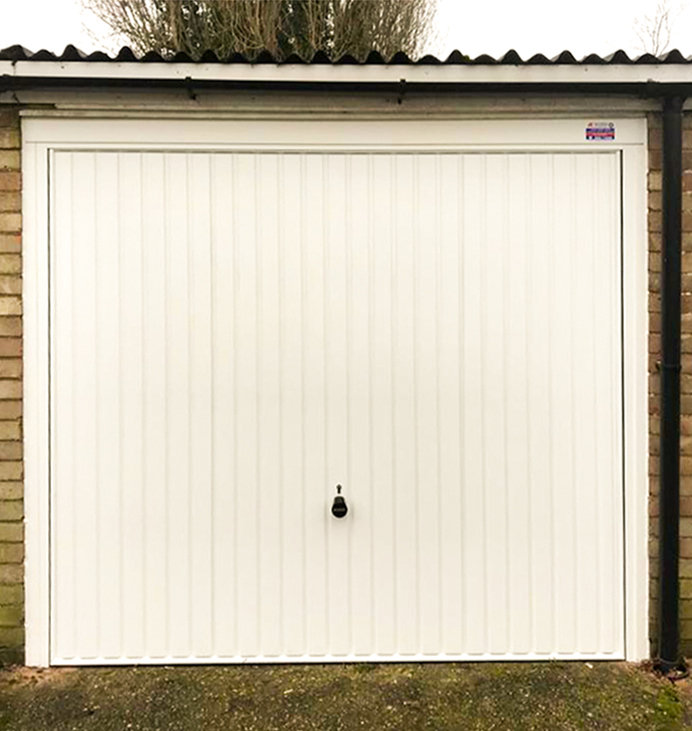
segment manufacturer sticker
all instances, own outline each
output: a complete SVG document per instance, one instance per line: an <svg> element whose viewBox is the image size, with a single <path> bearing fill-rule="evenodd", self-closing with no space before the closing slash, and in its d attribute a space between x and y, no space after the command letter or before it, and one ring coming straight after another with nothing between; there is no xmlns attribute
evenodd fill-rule
<svg viewBox="0 0 692 731"><path fill-rule="evenodd" d="M585 134L587 141L611 141L615 140L616 132L615 123L611 122L589 122L586 127Z"/></svg>

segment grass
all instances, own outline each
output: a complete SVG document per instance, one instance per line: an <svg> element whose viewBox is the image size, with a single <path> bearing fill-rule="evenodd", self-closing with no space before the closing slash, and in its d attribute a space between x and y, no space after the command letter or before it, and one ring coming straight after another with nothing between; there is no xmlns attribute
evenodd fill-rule
<svg viewBox="0 0 692 731"><path fill-rule="evenodd" d="M465 731L507 730L692 731L692 686L689 679L675 685L636 666L619 663L552 663L453 664L390 664L97 668L38 671L20 668L0 672L0 731L110 731L186 731L190 729L260 731L348 730Z"/></svg>

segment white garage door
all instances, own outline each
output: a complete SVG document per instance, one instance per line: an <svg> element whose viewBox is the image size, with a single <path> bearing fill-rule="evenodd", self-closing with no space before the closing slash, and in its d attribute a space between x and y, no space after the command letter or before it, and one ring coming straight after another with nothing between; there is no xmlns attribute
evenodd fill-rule
<svg viewBox="0 0 692 731"><path fill-rule="evenodd" d="M52 168L51 313L52 586L51 623L52 663L418 658L615 657L624 656L620 175L619 153L598 152L330 152L58 151ZM350 512L338 521L329 511L339 483Z"/></svg>

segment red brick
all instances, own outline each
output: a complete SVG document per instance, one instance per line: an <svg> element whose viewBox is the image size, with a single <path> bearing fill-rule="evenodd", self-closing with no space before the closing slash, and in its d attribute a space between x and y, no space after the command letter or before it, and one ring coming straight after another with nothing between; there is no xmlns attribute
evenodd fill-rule
<svg viewBox="0 0 692 731"><path fill-rule="evenodd" d="M16 131L19 127L19 115L17 110L11 109L3 109L0 113L0 128L10 128Z"/></svg>
<svg viewBox="0 0 692 731"><path fill-rule="evenodd" d="M0 543L0 564L19 564L23 562L24 558L24 543Z"/></svg>
<svg viewBox="0 0 692 731"><path fill-rule="evenodd" d="M13 482L0 482L0 500L7 501L21 500L23 496L23 483L18 481ZM19 458L21 458L21 451L22 447L21 443L0 443L0 450L6 447L14 447L20 450ZM0 456L0 459L4 460L11 459L17 459L17 457L10 457Z"/></svg>
<svg viewBox="0 0 692 731"><path fill-rule="evenodd" d="M0 170L8 170L19 171L21 168L20 150L0 150Z"/></svg>
<svg viewBox="0 0 692 731"><path fill-rule="evenodd" d="M21 175L17 172L0 172L0 191L21 191Z"/></svg>
<svg viewBox="0 0 692 731"><path fill-rule="evenodd" d="M22 564L4 564L0 563L0 584L22 584L24 577L24 568Z"/></svg>
<svg viewBox="0 0 692 731"><path fill-rule="evenodd" d="M15 315L22 315L22 301L20 296L0 296L0 316Z"/></svg>
<svg viewBox="0 0 692 731"><path fill-rule="evenodd" d="M9 480L11 481L23 479L23 465L21 461L0 461L0 481Z"/></svg>
<svg viewBox="0 0 692 731"><path fill-rule="evenodd" d="M20 276L16 275L0 275L0 294L21 294L22 290L22 280Z"/></svg>
<svg viewBox="0 0 692 731"><path fill-rule="evenodd" d="M0 401L0 421L9 420L13 421L22 417L23 409L22 402L18 400L16 401Z"/></svg>
<svg viewBox="0 0 692 731"><path fill-rule="evenodd" d="M24 538L24 525L20 522L2 522L0 525L0 542L23 542Z"/></svg>
<svg viewBox="0 0 692 731"><path fill-rule="evenodd" d="M18 192L4 192L0 194L0 212L21 212L21 194Z"/></svg>
<svg viewBox="0 0 692 731"><path fill-rule="evenodd" d="M680 559L692 559L692 538L680 538Z"/></svg>
<svg viewBox="0 0 692 731"><path fill-rule="evenodd" d="M13 254L0 254L0 273L5 274L20 274L22 269L21 256Z"/></svg>
<svg viewBox="0 0 692 731"><path fill-rule="evenodd" d="M649 274L660 274L662 267L662 257L660 251L650 251L648 261L648 270Z"/></svg>
<svg viewBox="0 0 692 731"><path fill-rule="evenodd" d="M23 395L22 381L12 380L0 380L0 399L8 399L12 400L21 399Z"/></svg>
<svg viewBox="0 0 692 731"><path fill-rule="evenodd" d="M19 131L15 129L4 129L0 128L0 148L5 149L18 149L21 143Z"/></svg>
<svg viewBox="0 0 692 731"><path fill-rule="evenodd" d="M22 335L22 319L19 317L0 317L0 338L5 337L18 337Z"/></svg>
<svg viewBox="0 0 692 731"><path fill-rule="evenodd" d="M0 648L11 648L22 647L24 643L24 630L21 628L0 628Z"/></svg>
<svg viewBox="0 0 692 731"><path fill-rule="evenodd" d="M23 623L23 607L18 604L16 605L0 605L0 627L14 627L19 628Z"/></svg>
<svg viewBox="0 0 692 731"><path fill-rule="evenodd" d="M23 587L15 585L0 585L0 605L20 605L23 603L24 595Z"/></svg>
<svg viewBox="0 0 692 731"><path fill-rule="evenodd" d="M0 522L6 522L19 521L23 519L23 502L18 500L19 501L0 501Z"/></svg>
<svg viewBox="0 0 692 731"><path fill-rule="evenodd" d="M22 360L18 358L11 359L7 358L0 358L0 379L3 378L17 379L22 377Z"/></svg>
<svg viewBox="0 0 692 731"><path fill-rule="evenodd" d="M22 340L18 338L0 338L0 358L15 356L22 356Z"/></svg>
<svg viewBox="0 0 692 731"><path fill-rule="evenodd" d="M0 212L0 231L7 232L20 232L22 227L22 218L21 213L15 212Z"/></svg>

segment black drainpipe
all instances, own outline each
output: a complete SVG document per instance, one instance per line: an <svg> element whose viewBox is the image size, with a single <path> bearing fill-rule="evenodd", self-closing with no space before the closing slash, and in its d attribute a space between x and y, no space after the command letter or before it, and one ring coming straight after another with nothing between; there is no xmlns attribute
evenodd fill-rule
<svg viewBox="0 0 692 731"><path fill-rule="evenodd" d="M683 97L676 96L664 98L663 111L662 220L661 332L660 459L660 496L659 537L660 543L658 660L662 671L669 672L680 665L679 642L679 583L678 572L679 556L680 480L679 470L680 448L680 382L681 360L681 242L682 220L682 149Z"/></svg>

